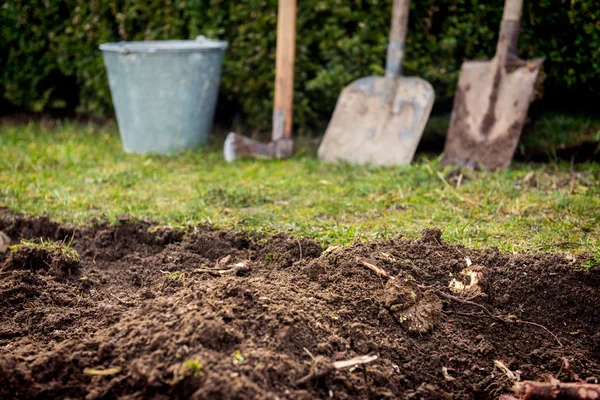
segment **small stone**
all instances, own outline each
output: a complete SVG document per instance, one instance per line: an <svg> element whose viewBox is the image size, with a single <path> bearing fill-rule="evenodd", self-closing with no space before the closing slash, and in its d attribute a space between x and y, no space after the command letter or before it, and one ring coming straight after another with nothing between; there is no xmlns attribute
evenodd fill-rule
<svg viewBox="0 0 600 400"><path fill-rule="evenodd" d="M122 222L120 223L125 223L129 221L130 221L131 217L129 215L121 214L116 216L117 221Z"/></svg>
<svg viewBox="0 0 600 400"><path fill-rule="evenodd" d="M0 231L0 253L5 253L8 249L11 243L11 240L4 232Z"/></svg>

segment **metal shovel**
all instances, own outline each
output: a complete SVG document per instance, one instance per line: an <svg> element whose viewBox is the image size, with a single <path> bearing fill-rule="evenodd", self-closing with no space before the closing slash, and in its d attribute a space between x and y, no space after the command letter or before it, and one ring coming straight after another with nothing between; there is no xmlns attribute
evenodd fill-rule
<svg viewBox="0 0 600 400"><path fill-rule="evenodd" d="M529 106L535 95L535 87L544 58L527 61L519 59L516 54L523 0L506 0L496 54L491 61L473 61L463 63L455 96L450 126L444 149L443 164L453 163L473 168L482 167L489 170L506 169L510 164L526 119Z"/></svg>
<svg viewBox="0 0 600 400"><path fill-rule="evenodd" d="M338 100L332 117L318 151L319 158L324 161L342 160L350 163L378 165L405 165L411 162L432 108L435 94L431 85L421 78L400 76L407 30L409 10L409 0L393 0L392 23L387 55L385 77L364 77L352 83L343 90Z"/></svg>

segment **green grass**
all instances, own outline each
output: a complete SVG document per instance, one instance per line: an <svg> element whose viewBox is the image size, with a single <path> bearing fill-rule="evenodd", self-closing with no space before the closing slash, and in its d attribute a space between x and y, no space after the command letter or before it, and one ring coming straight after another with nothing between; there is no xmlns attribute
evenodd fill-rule
<svg viewBox="0 0 600 400"><path fill-rule="evenodd" d="M379 240L398 234L417 238L422 228L439 227L445 240L473 247L496 247L511 252L562 251L573 254L589 250L600 260L600 164L576 164L572 171L568 163L534 164L514 164L507 172L475 172L440 166L439 159L420 155L410 167L372 168L320 163L315 157L314 141L301 140L295 158L287 160L245 160L230 164L224 162L219 141L206 150L186 152L174 157L127 155L123 152L116 128L89 125L61 124L50 128L31 125L0 126L0 201L12 210L32 215L46 215L61 222L89 223L93 218L104 218L112 222L120 214L150 218L164 225L212 224L219 227L255 230L266 232L281 231L313 237L323 244L349 244L356 240Z"/></svg>
<svg viewBox="0 0 600 400"><path fill-rule="evenodd" d="M67 242L65 241L57 242L42 240L38 241L23 239L21 239L20 243L10 246L10 252L17 252L23 249L28 250L41 250L45 252L50 253L71 261L78 262L79 260L79 256L76 250L71 245L71 241Z"/></svg>

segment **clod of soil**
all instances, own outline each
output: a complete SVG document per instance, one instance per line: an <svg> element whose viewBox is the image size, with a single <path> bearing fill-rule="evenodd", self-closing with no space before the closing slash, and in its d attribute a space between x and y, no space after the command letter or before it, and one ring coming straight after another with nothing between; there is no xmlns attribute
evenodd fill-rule
<svg viewBox="0 0 600 400"><path fill-rule="evenodd" d="M430 290L423 292L419 287L415 279L410 275L404 271L400 271L399 275L387 283L382 296L382 303L384 308L401 324L405 324L409 332L425 333L432 329L437 323L441 316L442 308L442 303L438 297Z"/></svg>
<svg viewBox="0 0 600 400"><path fill-rule="evenodd" d="M4 232L0 231L0 254L3 253L5 253L8 249L11 243L11 240Z"/></svg>
<svg viewBox="0 0 600 400"><path fill-rule="evenodd" d="M41 245L27 242L16 247L10 254L4 265L0 271L4 272L18 270L30 271L34 273L39 272L47 272L57 277L64 278L74 277L79 274L80 266L78 255L72 250L63 247L61 244Z"/></svg>
<svg viewBox="0 0 600 400"><path fill-rule="evenodd" d="M378 243L360 243L325 253L312 239L297 239L281 234L270 237L198 227L186 233L133 221L114 226L98 224L89 228L61 226L42 219L29 219L0 212L0 229L14 239L63 240L67 234L79 256L79 276L59 280L45 269L30 267L41 255L0 256L0 308L0 398L76 398L311 399L318 398L357 399L493 399L509 391L514 382L499 365L507 367L523 380L542 380L550 375L564 382L591 381L599 376L600 366L599 274L578 269L573 261L557 254L511 255L492 250L476 251L442 242L439 230L426 230L421 240L396 239ZM452 277L472 281L459 273L466 269L465 257L485 269L484 293L468 298L450 290ZM383 277L356 261L361 258L386 271L392 279ZM364 360L349 368L343 360Z"/></svg>

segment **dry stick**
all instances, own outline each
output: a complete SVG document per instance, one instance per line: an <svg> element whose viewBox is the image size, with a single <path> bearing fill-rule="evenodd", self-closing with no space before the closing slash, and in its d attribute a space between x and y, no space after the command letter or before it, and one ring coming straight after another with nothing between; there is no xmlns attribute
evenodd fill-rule
<svg viewBox="0 0 600 400"><path fill-rule="evenodd" d="M381 268L374 265L364 260L357 257L357 262L358 262L362 265L370 269L380 276L388 279L393 280L396 278L392 276L387 272Z"/></svg>
<svg viewBox="0 0 600 400"><path fill-rule="evenodd" d="M376 355L367 355L363 356L358 356L348 360L338 361L326 365L320 370L317 369L304 377L296 381L295 384L299 386L313 380L323 377L336 370L346 369L354 366L359 365L366 364L376 360L379 357Z"/></svg>
<svg viewBox="0 0 600 400"><path fill-rule="evenodd" d="M505 364L498 360L494 360L494 365L502 371L510 380L514 381L518 381L519 377L505 365Z"/></svg>
<svg viewBox="0 0 600 400"><path fill-rule="evenodd" d="M241 271L248 271L250 268L246 262L242 262L235 264L232 268L220 270L199 268L194 270L196 272L207 273L213 276L221 276L229 274L235 274Z"/></svg>
<svg viewBox="0 0 600 400"><path fill-rule="evenodd" d="M560 399L570 400L596 399L600 399L600 385L596 384L578 383L564 383L557 380L553 380L549 382L540 382L530 381L516 382L513 387L513 391L518 394L520 399L526 400L543 399L541 400Z"/></svg>
<svg viewBox="0 0 600 400"><path fill-rule="evenodd" d="M520 320L516 319L518 320L510 321L512 322L526 324L532 325L540 328L544 330L554 337L554 338L561 348L562 347L564 346L562 344L556 335L547 328L539 324L532 322Z"/></svg>

